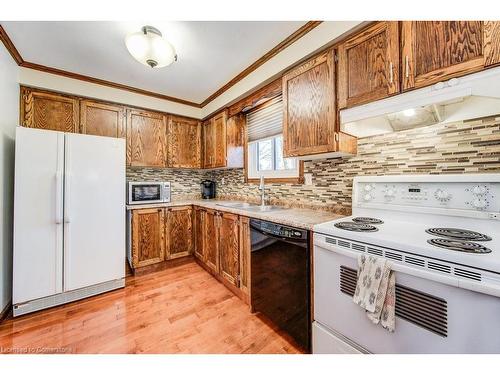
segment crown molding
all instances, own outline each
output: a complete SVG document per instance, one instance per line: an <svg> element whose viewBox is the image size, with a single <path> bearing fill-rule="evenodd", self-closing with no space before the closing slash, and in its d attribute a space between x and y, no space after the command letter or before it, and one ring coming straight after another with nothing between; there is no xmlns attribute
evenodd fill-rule
<svg viewBox="0 0 500 375"><path fill-rule="evenodd" d="M219 96L265 63L273 57L306 34L319 25L323 21L309 21L304 25L293 33L244 70L219 89L207 98L201 103L201 107L203 107Z"/></svg>
<svg viewBox="0 0 500 375"><path fill-rule="evenodd" d="M203 102L198 103L139 88L81 74L30 62L24 60L1 24L0 27L0 39L18 66L87 82L114 88L161 99L197 108L202 108L207 104L219 96L272 58L283 50L319 25L323 21L309 21L261 57L207 98Z"/></svg>

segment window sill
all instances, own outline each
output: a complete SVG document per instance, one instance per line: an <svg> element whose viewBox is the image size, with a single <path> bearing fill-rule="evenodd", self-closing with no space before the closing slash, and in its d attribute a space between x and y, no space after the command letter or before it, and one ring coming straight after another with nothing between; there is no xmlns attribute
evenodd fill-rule
<svg viewBox="0 0 500 375"><path fill-rule="evenodd" d="M284 178L276 177L271 177L269 178L265 178L265 183L282 183L299 184L303 184L304 182L304 177L282 177ZM245 181L246 183L255 184L259 184L260 182L260 178L246 178Z"/></svg>

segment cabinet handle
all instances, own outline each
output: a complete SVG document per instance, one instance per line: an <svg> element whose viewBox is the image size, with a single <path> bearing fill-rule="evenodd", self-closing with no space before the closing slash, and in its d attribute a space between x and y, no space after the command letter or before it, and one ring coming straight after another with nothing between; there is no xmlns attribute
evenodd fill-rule
<svg viewBox="0 0 500 375"><path fill-rule="evenodd" d="M393 84L393 65L392 60L389 64L389 76L390 78L389 77L390 84Z"/></svg>
<svg viewBox="0 0 500 375"><path fill-rule="evenodd" d="M405 57L405 74L406 78L409 78L409 57L407 54Z"/></svg>

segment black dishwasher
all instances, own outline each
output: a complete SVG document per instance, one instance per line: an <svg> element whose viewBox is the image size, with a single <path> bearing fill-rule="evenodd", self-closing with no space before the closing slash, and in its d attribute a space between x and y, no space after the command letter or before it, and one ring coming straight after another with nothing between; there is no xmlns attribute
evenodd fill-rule
<svg viewBox="0 0 500 375"><path fill-rule="evenodd" d="M251 233L251 303L253 311L262 313L276 325L288 334L301 346L310 352L310 334L311 330L310 307L310 261L309 234L307 230L298 229L255 219L250 219Z"/></svg>

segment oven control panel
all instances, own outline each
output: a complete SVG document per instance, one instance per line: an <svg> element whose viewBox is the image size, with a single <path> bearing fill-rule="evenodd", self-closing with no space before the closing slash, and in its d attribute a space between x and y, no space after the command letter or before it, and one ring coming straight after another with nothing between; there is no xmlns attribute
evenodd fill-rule
<svg viewBox="0 0 500 375"><path fill-rule="evenodd" d="M442 208L491 212L500 212L500 182L383 182L375 181L373 182L359 182L354 188L356 191L355 197L357 206L369 206L375 204Z"/></svg>

